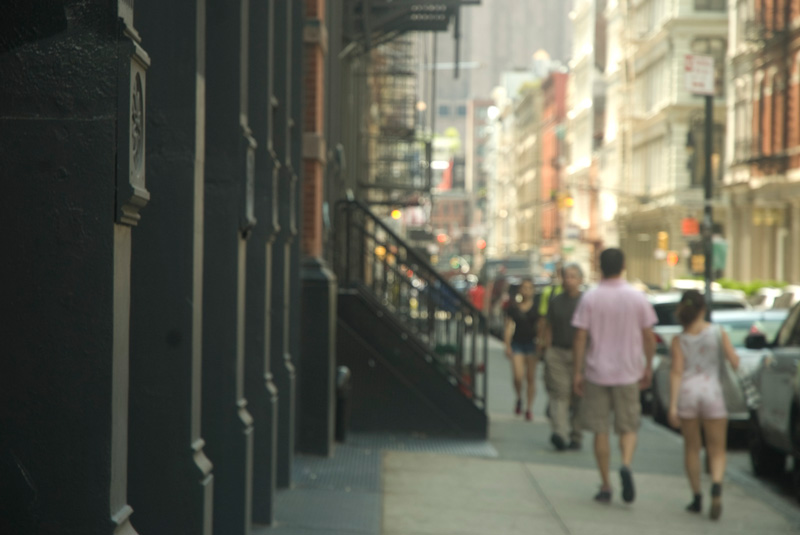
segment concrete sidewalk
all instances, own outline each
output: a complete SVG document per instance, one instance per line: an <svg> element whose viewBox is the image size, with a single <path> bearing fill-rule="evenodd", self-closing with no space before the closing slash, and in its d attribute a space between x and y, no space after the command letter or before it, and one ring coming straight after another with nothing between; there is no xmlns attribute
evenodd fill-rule
<svg viewBox="0 0 800 535"><path fill-rule="evenodd" d="M704 474L704 515L695 515L683 511L691 495L683 470L682 438L644 418L633 468L637 491L636 503L629 505L623 503L617 470L621 462L615 450L612 456L614 498L610 505L597 504L592 499L598 488L599 478L591 449L591 436L586 433L582 452L556 452L549 443L550 427L545 415L547 396L540 377L534 411L534 423L528 423L512 413L515 399L510 380L510 367L499 343L493 341L490 347L489 364L489 383L490 441L498 453L497 458L461 457L424 453L384 451L382 461L382 533L387 535L444 534L620 534L662 534L751 533L780 534L800 532L800 507L780 507L780 502L768 493L759 491L757 482L728 478L724 485L723 516L718 523L707 518L710 482Z"/></svg>
<svg viewBox="0 0 800 535"><path fill-rule="evenodd" d="M780 534L797 533L797 529L763 502L755 500L737 485L728 483L725 487L723 518L714 523L705 515L691 515L682 509L689 500L685 477L654 474L635 474L638 496L634 505L623 504L617 492L611 505L596 504L591 498L597 486L597 475L594 469L519 462L400 452L385 452L383 460L383 508L382 533L386 535L441 534L546 534L603 535L650 534L655 535L724 533L729 534L748 534L759 533Z"/></svg>
<svg viewBox="0 0 800 535"><path fill-rule="evenodd" d="M713 522L707 517L709 480L704 479L705 511L701 517L683 511L691 497L683 472L682 438L644 418L633 468L637 490L637 501L629 506L621 501L618 474L613 473L614 499L609 506L592 501L600 482L587 433L582 451L556 452L549 442L550 426L545 414L547 397L540 380L532 424L513 414L515 396L511 387L510 367L499 343L492 341L488 363L490 430L489 442L435 438L421 435L351 434L346 444L338 446L333 460L298 455L294 465L293 489L278 493L275 526L255 528L254 535L309 535L326 532L337 535L504 534L619 534L777 534L800 533L800 507L769 490L760 481L738 469L730 470L724 486L724 512L720 522ZM617 470L621 462L615 446L611 468Z"/></svg>

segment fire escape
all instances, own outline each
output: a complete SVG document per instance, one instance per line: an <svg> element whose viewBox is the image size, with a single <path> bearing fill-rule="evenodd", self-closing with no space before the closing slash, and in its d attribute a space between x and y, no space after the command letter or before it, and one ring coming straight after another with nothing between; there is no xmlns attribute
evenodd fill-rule
<svg viewBox="0 0 800 535"><path fill-rule="evenodd" d="M356 85L352 90L357 97L352 100L347 115L353 123L349 150L354 162L355 196L370 205L396 206L421 204L430 195L432 143L431 134L419 131L417 102L423 100L433 103L435 95L425 95L418 78L421 53L419 42L413 34L432 32L445 32L452 27L456 41L460 41L461 7L480 4L480 0L345 0L344 19L344 38L347 45L344 53L351 57L354 68L352 83ZM458 46L456 46L456 65L458 65Z"/></svg>

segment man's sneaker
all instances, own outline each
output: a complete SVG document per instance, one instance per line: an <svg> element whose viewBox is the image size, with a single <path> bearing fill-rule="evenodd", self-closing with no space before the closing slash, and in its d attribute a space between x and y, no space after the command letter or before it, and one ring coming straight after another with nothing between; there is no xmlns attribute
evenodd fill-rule
<svg viewBox="0 0 800 535"><path fill-rule="evenodd" d="M568 444L567 449L575 451L578 451L582 449L582 445L581 443L574 440L573 440Z"/></svg>
<svg viewBox="0 0 800 535"><path fill-rule="evenodd" d="M560 435L556 434L551 434L551 442L555 448L559 451L564 451L567 447L567 446L564 440Z"/></svg>
<svg viewBox="0 0 800 535"><path fill-rule="evenodd" d="M632 503L635 499L635 490L633 481L633 477L631 471L627 466L623 466L620 470L620 475L623 489L622 492L623 500L627 503Z"/></svg>

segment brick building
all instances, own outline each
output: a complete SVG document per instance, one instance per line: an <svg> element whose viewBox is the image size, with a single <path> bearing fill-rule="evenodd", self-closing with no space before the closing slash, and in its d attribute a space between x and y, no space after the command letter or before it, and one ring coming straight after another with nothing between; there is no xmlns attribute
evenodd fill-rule
<svg viewBox="0 0 800 535"><path fill-rule="evenodd" d="M568 74L560 72L553 72L542 83L543 96L541 126L541 178L540 182L541 214L541 238L540 257L543 267L552 269L555 262L561 259L561 241L566 207L564 203L563 176L567 160L566 141L566 97Z"/></svg>
<svg viewBox="0 0 800 535"><path fill-rule="evenodd" d="M800 0L769 1L765 0L739 1L735 3L732 19L729 52L732 72L728 103L727 171L724 183L724 193L728 206L726 224L729 234L729 251L728 264L731 276L743 280L772 279L800 282L800 124Z"/></svg>

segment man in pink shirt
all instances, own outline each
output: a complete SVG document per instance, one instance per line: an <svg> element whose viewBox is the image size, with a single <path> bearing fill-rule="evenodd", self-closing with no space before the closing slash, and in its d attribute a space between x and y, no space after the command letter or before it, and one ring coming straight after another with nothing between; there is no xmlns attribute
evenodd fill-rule
<svg viewBox="0 0 800 535"><path fill-rule="evenodd" d="M594 447L596 459L602 480L602 486L594 500L605 503L611 502L611 488L609 476L610 454L609 430L611 413L614 412L614 428L619 437L623 465L620 470L624 502L631 503L636 497L631 469L640 422L641 410L639 390L649 386L652 378L652 360L655 350L655 339L652 328L657 322L655 311L643 294L628 284L622 277L625 257L620 249L605 249L600 256L600 265L603 278L598 287L585 293L572 319L576 331L573 349L575 366L574 387L576 394L584 398L581 404L580 415L584 429L595 434Z"/></svg>

